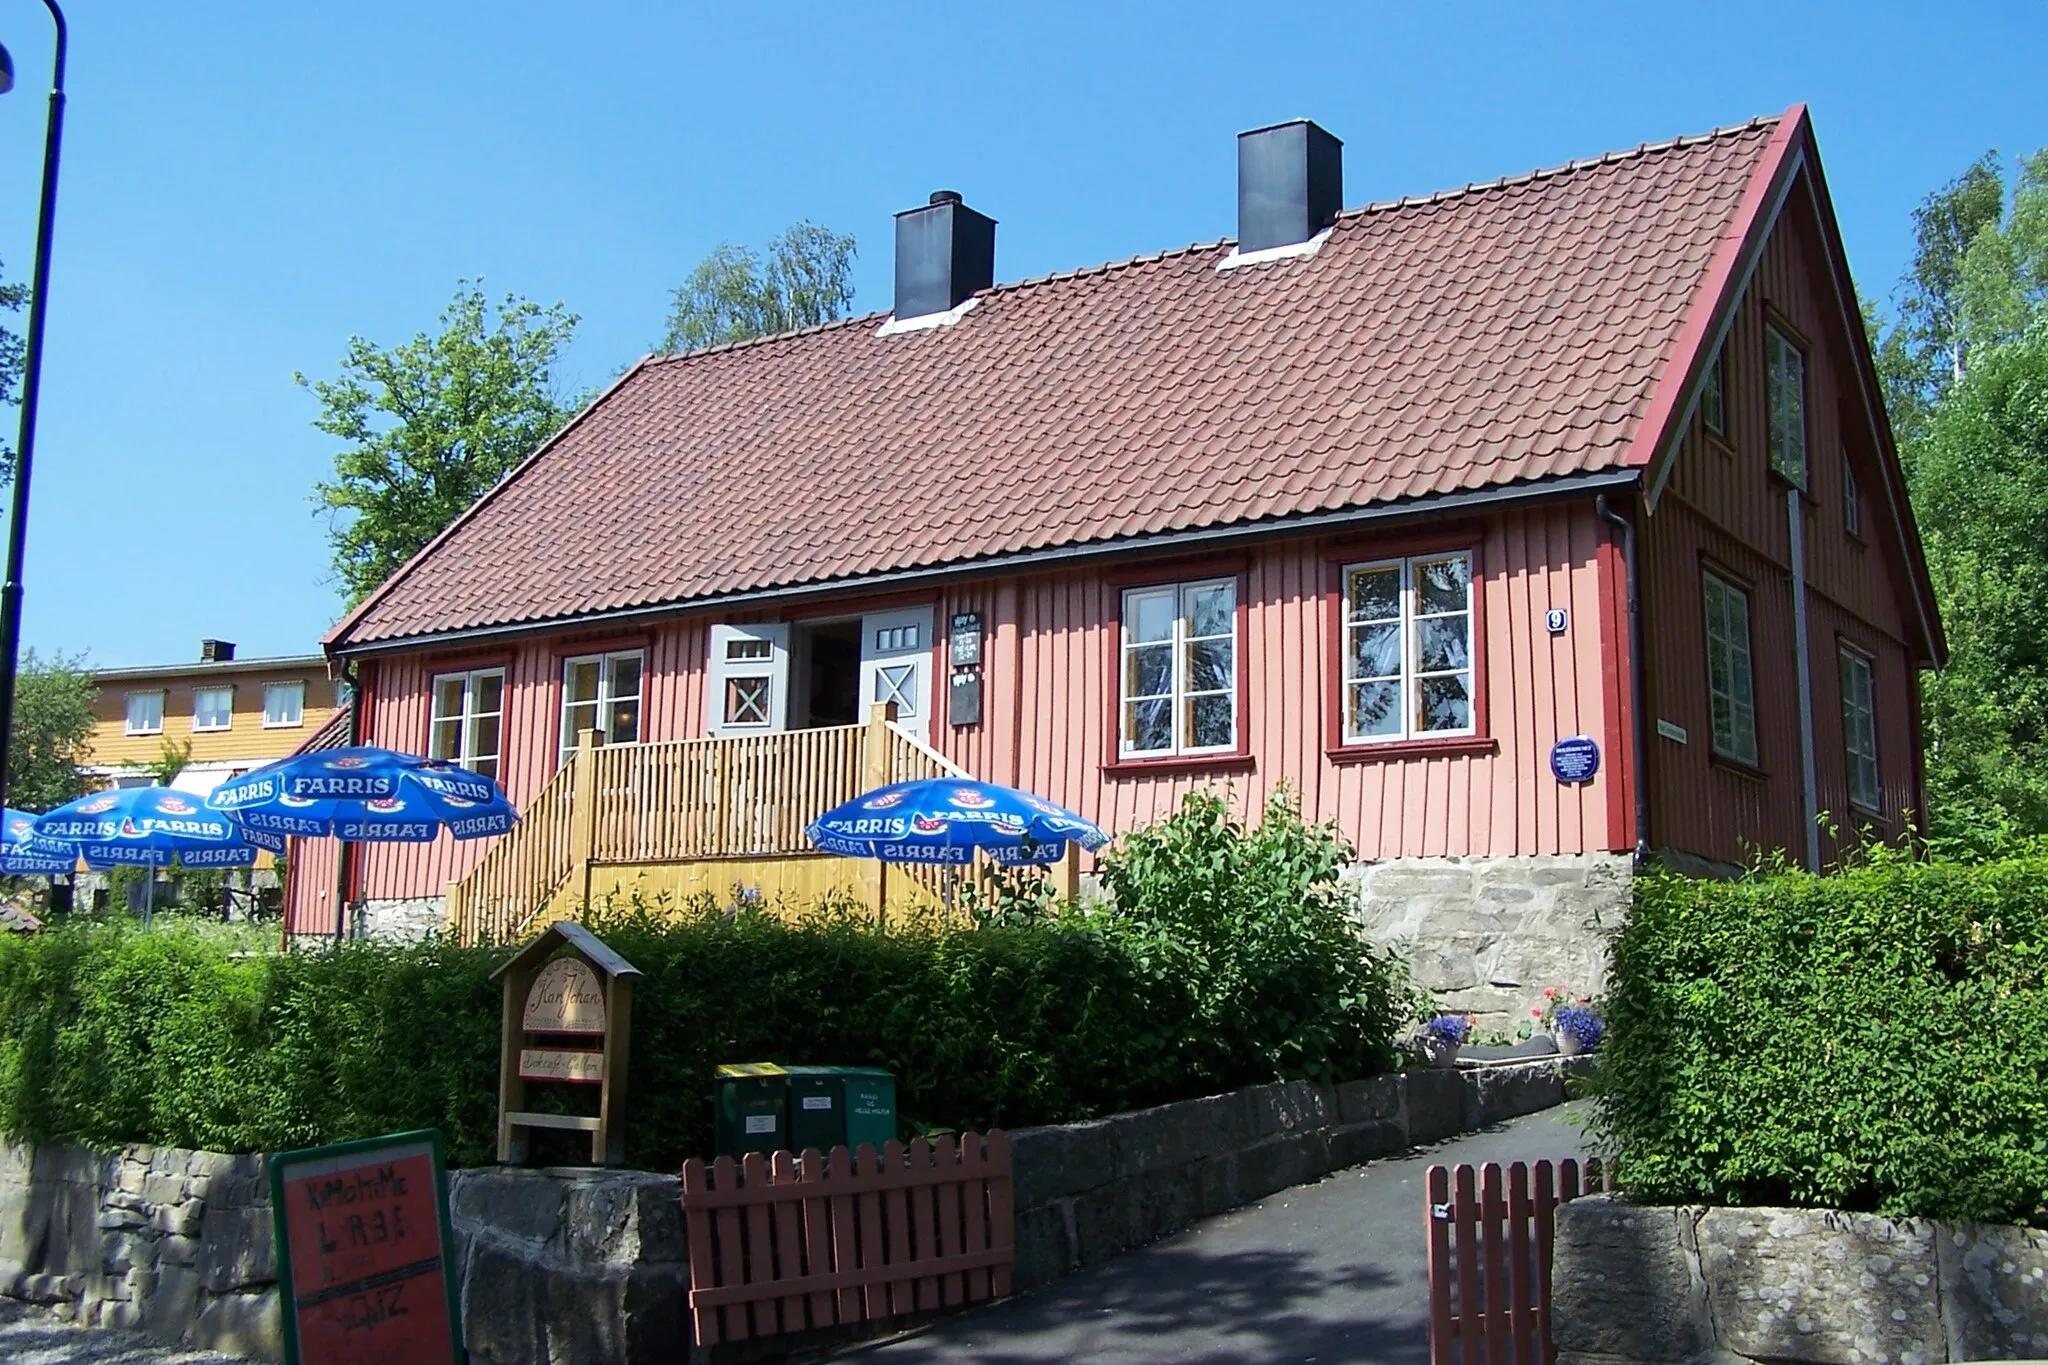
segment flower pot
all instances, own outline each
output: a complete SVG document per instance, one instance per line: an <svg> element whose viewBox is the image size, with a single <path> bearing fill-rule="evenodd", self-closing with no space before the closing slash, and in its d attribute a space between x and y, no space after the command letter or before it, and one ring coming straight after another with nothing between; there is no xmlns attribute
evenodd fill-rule
<svg viewBox="0 0 2048 1365"><path fill-rule="evenodd" d="M1567 1030L1557 1032L1554 1036L1559 1055L1567 1057L1578 1055L1581 1050L1581 1044L1576 1034Z"/></svg>
<svg viewBox="0 0 2048 1365"><path fill-rule="evenodd" d="M1460 1043L1425 1037L1423 1044L1424 1053L1432 1066L1443 1068L1455 1068L1460 1048Z"/></svg>

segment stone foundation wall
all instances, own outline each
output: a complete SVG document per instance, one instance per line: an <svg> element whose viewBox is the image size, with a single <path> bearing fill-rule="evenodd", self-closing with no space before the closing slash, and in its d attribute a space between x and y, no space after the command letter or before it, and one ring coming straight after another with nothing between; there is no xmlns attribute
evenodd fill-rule
<svg viewBox="0 0 2048 1365"><path fill-rule="evenodd" d="M401 899L371 899L352 907L355 931L364 937L399 942L417 942L432 932L444 931L446 925L444 900L439 897Z"/></svg>
<svg viewBox="0 0 2048 1365"><path fill-rule="evenodd" d="M2048 1358L2048 1233L2026 1228L1933 1220L1893 1221L1865 1214L1778 1208L1715 1209L1634 1206L1603 1196L1577 1200L1558 1210L1553 1268L1553 1333L1560 1365L1671 1365L1703 1358L1840 1365L1932 1365L1936 1362Z"/></svg>
<svg viewBox="0 0 2048 1365"><path fill-rule="evenodd" d="M1401 945L1411 954L1416 981L1436 993L1445 1011L1478 1014L1482 1030L1514 1028L1541 999L1545 987L1559 987L1573 994L1596 995L1605 987L1608 934L1619 927L1631 877L1631 857L1625 853L1550 856L1406 858L1362 864L1351 871L1360 892L1364 928L1376 940Z"/></svg>

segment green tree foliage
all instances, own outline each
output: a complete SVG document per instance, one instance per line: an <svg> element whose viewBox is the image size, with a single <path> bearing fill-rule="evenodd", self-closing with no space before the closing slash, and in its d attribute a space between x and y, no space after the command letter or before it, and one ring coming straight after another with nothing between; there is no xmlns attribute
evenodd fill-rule
<svg viewBox="0 0 2048 1365"><path fill-rule="evenodd" d="M2043 312L2018 340L1980 347L1965 376L1938 404L1914 450L1912 483L1918 516L1952 645L1950 666L1924 681L1931 831L1958 847L1990 850L2011 836L2048 833L2048 312Z"/></svg>
<svg viewBox="0 0 2048 1365"><path fill-rule="evenodd" d="M674 291L671 313L656 352L674 353L816 325L844 316L852 302L851 266L856 254L855 238L806 221L799 221L770 242L764 257L752 249L723 242L696 266L687 280Z"/></svg>
<svg viewBox="0 0 2048 1365"><path fill-rule="evenodd" d="M1635 881L1629 918L1613 946L1596 1124L1630 1194L1659 1203L1796 1204L1917 1216L2042 1223L2048 1213L2048 1003L2048 845L2033 856L1975 864L1911 862L1880 849L1869 864L1826 879L1796 873L1736 884L1660 876Z"/></svg>
<svg viewBox="0 0 2048 1365"><path fill-rule="evenodd" d="M25 354L25 338L5 325L0 325L0 408L17 407L19 403L18 387L22 378ZM19 313L27 303L30 291L27 284L0 281L0 314ZM11 431L0 432L0 485L11 481L14 461Z"/></svg>
<svg viewBox="0 0 2048 1365"><path fill-rule="evenodd" d="M358 602L564 425L581 402L558 391L556 368L579 320L559 303L546 308L510 294L494 308L476 281L461 281L435 332L389 348L352 336L337 379L315 381L295 376L321 403L315 427L347 444L335 457L335 479L317 485L315 501L329 516L333 566L351 604Z"/></svg>
<svg viewBox="0 0 2048 1365"><path fill-rule="evenodd" d="M1990 153L1928 198L1915 213L1916 254L1901 284L1895 321L1865 309L1880 374L1951 647L1951 664L1924 681L1924 716L1928 745L1929 831L1943 848L1986 851L2015 836L2048 832L2048 150L2023 159L2009 189Z"/></svg>
<svg viewBox="0 0 2048 1365"><path fill-rule="evenodd" d="M97 686L80 658L53 655L45 661L30 649L21 658L17 678L6 805L41 812L85 794L91 787L79 765L89 760Z"/></svg>

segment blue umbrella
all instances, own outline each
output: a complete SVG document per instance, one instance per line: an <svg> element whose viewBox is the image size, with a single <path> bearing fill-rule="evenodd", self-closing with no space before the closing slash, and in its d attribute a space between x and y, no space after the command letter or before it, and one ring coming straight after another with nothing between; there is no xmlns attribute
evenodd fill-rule
<svg viewBox="0 0 2048 1365"><path fill-rule="evenodd" d="M978 853L1003 866L1050 864L1066 856L1070 843L1093 851L1109 841L1094 823L1049 801L1016 789L954 778L936 778L894 784L871 791L818 817L805 831L813 844L826 852L898 863L957 866L970 864Z"/></svg>
<svg viewBox="0 0 2048 1365"><path fill-rule="evenodd" d="M282 852L282 840L247 832L227 817L209 810L196 795L159 786L107 790L74 800L34 819L34 835L71 843L90 866L101 868L113 865L169 866L173 861L190 869L249 866L261 851ZM144 923L152 919L154 876L145 881Z"/></svg>
<svg viewBox="0 0 2048 1365"><path fill-rule="evenodd" d="M6 807L0 814L0 873L11 875L65 875L75 871L78 860L78 849L71 843L39 836L35 833L36 815Z"/></svg>
<svg viewBox="0 0 2048 1365"><path fill-rule="evenodd" d="M335 837L347 842L430 842L444 829L460 840L508 833L519 815L494 781L448 761L428 759L370 746L329 749L296 755L255 770L216 788L206 801L213 811L226 812L245 829L277 836Z"/></svg>

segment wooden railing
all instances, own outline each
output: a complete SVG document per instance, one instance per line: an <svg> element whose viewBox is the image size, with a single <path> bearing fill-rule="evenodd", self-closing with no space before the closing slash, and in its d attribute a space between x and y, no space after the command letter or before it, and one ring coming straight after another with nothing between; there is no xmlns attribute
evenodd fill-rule
<svg viewBox="0 0 2048 1365"><path fill-rule="evenodd" d="M512 832L498 839L464 877L447 887L446 921L462 942L470 945L483 940L502 943L518 936L569 878L575 866L574 813L577 768L572 762L559 769L543 787Z"/></svg>
<svg viewBox="0 0 2048 1365"><path fill-rule="evenodd" d="M508 941L525 936L565 900L572 907L588 900L592 866L815 855L803 829L818 814L888 782L967 774L893 721L893 708L878 707L869 723L791 731L767 735L596 747L595 732L586 732L570 760L549 780L511 833L503 837L469 873L447 888L448 923L463 942ZM936 898L941 894L943 875L933 869L890 870L869 864L864 879L873 904L883 905L885 876L910 876Z"/></svg>

